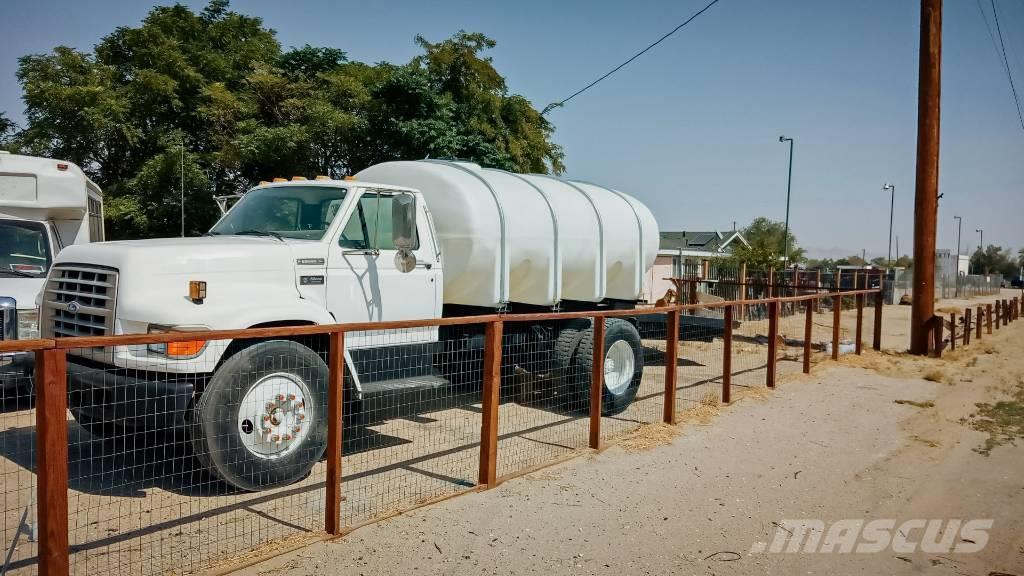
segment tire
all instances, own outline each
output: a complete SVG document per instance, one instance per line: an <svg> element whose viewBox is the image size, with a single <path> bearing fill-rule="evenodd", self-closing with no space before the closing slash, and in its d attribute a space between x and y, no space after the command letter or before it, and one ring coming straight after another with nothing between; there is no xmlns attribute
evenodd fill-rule
<svg viewBox="0 0 1024 576"><path fill-rule="evenodd" d="M608 416L617 414L625 410L633 401L641 383L643 372L643 352L639 332L631 323L617 318L606 318L604 348L606 369L602 397L602 415ZM578 410L589 410L593 355L593 331L592 327L583 331L572 360L571 369L572 382L577 391L574 407ZM632 370L627 369L631 364ZM615 371L610 373L609 368Z"/></svg>
<svg viewBox="0 0 1024 576"><path fill-rule="evenodd" d="M273 340L258 343L240 351L222 363L208 383L195 405L190 432L192 448L198 461L212 473L234 487L247 491L257 491L289 484L304 478L322 457L326 448L328 367L316 352L294 341Z"/></svg>

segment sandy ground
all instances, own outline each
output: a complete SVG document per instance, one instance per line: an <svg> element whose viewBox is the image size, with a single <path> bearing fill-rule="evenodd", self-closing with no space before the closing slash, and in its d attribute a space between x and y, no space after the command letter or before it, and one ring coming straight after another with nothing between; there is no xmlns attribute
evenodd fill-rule
<svg viewBox="0 0 1024 576"><path fill-rule="evenodd" d="M632 440L507 482L492 490L469 494L358 529L340 540L318 543L241 570L243 574L524 574L560 572L594 574L919 574L1024 574L1024 448L997 434L975 430L980 402L994 402L1024 388L1024 323L1017 323L939 360L911 358L894 352L906 346L904 306L886 309L886 352L844 357L839 364L824 363L807 376L790 375L775 392L751 394L730 406L708 412L672 431L656 425L641 430ZM892 550L857 554L777 554L752 552L775 538L777 524L788 520L895 519L897 524L912 519L993 519L987 546L979 553L931 553ZM980 453L990 437L998 440L987 456Z"/></svg>

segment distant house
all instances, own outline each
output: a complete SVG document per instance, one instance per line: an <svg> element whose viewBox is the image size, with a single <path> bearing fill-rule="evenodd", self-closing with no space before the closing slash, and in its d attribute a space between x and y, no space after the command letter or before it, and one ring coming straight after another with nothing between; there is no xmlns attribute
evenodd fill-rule
<svg viewBox="0 0 1024 576"><path fill-rule="evenodd" d="M750 246L740 231L721 232L717 231L665 231L660 233L660 241L658 255L645 283L644 292L647 301L653 302L664 295L667 290L672 287L672 283L664 278L682 276L685 268L689 269L693 266L700 266L702 261L730 256L735 248L741 245Z"/></svg>

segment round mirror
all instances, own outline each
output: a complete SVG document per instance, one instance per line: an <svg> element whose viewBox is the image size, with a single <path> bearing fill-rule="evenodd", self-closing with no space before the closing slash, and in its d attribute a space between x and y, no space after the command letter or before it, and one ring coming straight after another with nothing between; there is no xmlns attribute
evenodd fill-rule
<svg viewBox="0 0 1024 576"><path fill-rule="evenodd" d="M401 249L397 251L394 259L395 267L399 272L406 273L410 272L416 267L416 257L412 252L406 249Z"/></svg>

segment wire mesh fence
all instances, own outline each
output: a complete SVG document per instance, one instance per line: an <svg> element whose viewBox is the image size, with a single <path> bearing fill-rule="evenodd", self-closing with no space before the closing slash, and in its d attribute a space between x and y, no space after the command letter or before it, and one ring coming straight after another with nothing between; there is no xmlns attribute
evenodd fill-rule
<svg viewBox="0 0 1024 576"><path fill-rule="evenodd" d="M35 431L36 415L31 374L32 352L0 354L0 446L0 483L2 490L4 520L2 538L4 559L2 573L19 574L34 572L38 549L38 513L36 486L36 438Z"/></svg>
<svg viewBox="0 0 1024 576"><path fill-rule="evenodd" d="M840 307L840 346L860 330L865 341L873 295L795 294L766 301L710 301L694 305L594 313L552 314L381 324L379 329L356 326L273 328L225 333L174 333L50 341L36 379L29 370L4 380L2 426L3 484L7 573L35 573L41 558L35 536L41 523L53 522L53 509L37 514L36 494L53 485L53 472L37 474L37 443L66 443L66 465L48 460L66 479L67 572L144 574L197 572L239 555L348 528L544 466L649 424L685 418L686 413L768 387L777 372L795 371L828 357L834 345L834 307ZM37 380L47 386L41 423L32 390ZM858 325L857 301L864 303Z"/></svg>

